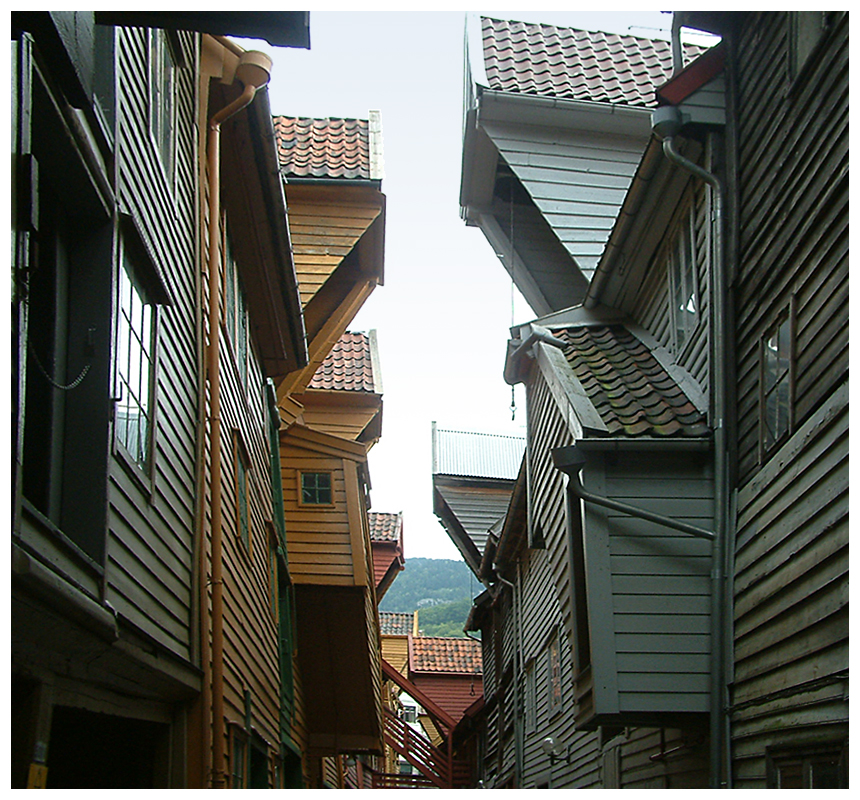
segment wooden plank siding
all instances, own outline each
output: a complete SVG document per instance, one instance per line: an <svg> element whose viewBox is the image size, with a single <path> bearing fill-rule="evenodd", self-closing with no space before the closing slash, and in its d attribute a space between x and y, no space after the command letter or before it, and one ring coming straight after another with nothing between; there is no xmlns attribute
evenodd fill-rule
<svg viewBox="0 0 860 800"><path fill-rule="evenodd" d="M735 665L732 698L732 746L737 789L767 786L767 749L847 742L848 596L848 13L833 12L821 45L796 79L791 72L791 12L758 13L740 28L737 40L739 252L736 287L737 303L738 509L734 588ZM765 456L760 449L760 341L790 303L794 312L793 416L787 439Z"/></svg>
<svg viewBox="0 0 860 800"><path fill-rule="evenodd" d="M302 305L306 306L343 260L352 250L383 209L377 192L363 192L355 187L339 190L323 187L292 185L286 185L291 240Z"/></svg>
<svg viewBox="0 0 860 800"><path fill-rule="evenodd" d="M515 126L487 120L482 123L502 157L515 173L554 232L586 277L591 278L645 145L644 138L605 134L598 138L589 132L537 126Z"/></svg>
<svg viewBox="0 0 860 800"><path fill-rule="evenodd" d="M711 214L710 189L697 181L686 193L678 211L669 226L669 232L663 238L663 245L658 249L654 263L647 273L643 284L630 291L630 312L632 317L674 355L675 363L684 368L695 378L702 391L707 393L709 382L709 323L711 252L710 218ZM693 217L695 266L697 279L698 320L692 336L679 352L675 352L672 327L668 258L678 226L685 223L691 213Z"/></svg>
<svg viewBox="0 0 860 800"><path fill-rule="evenodd" d="M195 513L197 382L194 366L197 362L195 241L196 207L195 179L196 141L194 127L195 79L193 69L175 69L176 107L174 174L166 175L148 128L148 35L145 29L117 28L118 116L116 150L117 197L120 208L135 218L172 295L174 303L159 310L158 329L154 450L151 480L139 481L135 467L123 464L118 456L111 461L109 480L109 531L106 570L106 600L126 619L183 659L191 659L191 599ZM177 37L186 63L196 64L196 40L191 34Z"/></svg>
<svg viewBox="0 0 860 800"><path fill-rule="evenodd" d="M249 693L252 726L269 742L280 741L280 684L279 639L277 612L273 605L270 560L272 509L270 457L266 421L266 400L263 392L264 378L252 344L248 352L247 378L243 377L229 333L221 327L222 442L224 617L224 700L226 721L245 727L246 717L245 692ZM234 452L240 441L247 455L247 480L248 540L244 540L239 527L236 464L241 455Z"/></svg>

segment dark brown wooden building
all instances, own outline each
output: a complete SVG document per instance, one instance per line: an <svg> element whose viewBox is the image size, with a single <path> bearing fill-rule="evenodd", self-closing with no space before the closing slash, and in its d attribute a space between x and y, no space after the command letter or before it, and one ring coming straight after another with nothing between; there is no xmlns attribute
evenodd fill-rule
<svg viewBox="0 0 860 800"><path fill-rule="evenodd" d="M847 16L838 12L675 12L674 66L640 100L625 94L627 62L645 42L534 26L534 38L551 35L569 83L530 89L527 51L513 74L504 55L528 48L517 24L484 19L480 58L471 60L461 201L466 219L481 227L539 317L511 330L505 380L526 385L529 423L527 457L501 534L482 574L499 594L492 606L477 605L472 624L484 631L487 687L488 746L497 757L486 773L506 786L843 787L847 778L847 280ZM555 620L559 652L533 669L559 675L559 684L528 678L535 631L548 618ZM681 25L714 32L723 40L708 51L680 50ZM605 127L633 121L640 107L650 109L649 126L636 149L632 131ZM605 73L585 68L584 47L617 52ZM586 195L603 209L615 204L608 226L582 203ZM520 645L507 644L502 626L519 631ZM615 120L597 113L601 102L619 112ZM526 122L513 111L528 106L537 113ZM526 672L524 696L517 691L519 672ZM582 245L591 231L594 251ZM565 714L552 716L559 699Z"/></svg>

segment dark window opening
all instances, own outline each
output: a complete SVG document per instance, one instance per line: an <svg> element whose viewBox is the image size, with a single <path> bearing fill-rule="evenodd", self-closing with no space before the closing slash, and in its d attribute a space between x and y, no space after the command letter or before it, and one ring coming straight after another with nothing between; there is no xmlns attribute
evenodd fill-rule
<svg viewBox="0 0 860 800"><path fill-rule="evenodd" d="M848 746L821 747L768 753L768 788L787 789L833 789L848 788Z"/></svg>
<svg viewBox="0 0 860 800"><path fill-rule="evenodd" d="M65 128L54 97L36 74L32 87L32 149L34 169L34 205L38 210L37 228L32 241L28 286L20 296L21 314L27 321L22 346L26 351L26 384L23 401L22 492L26 507L50 529L58 530L94 560L101 561L104 549L110 407L111 280L113 228L83 167L83 157L72 138L57 134Z"/></svg>
<svg viewBox="0 0 860 800"><path fill-rule="evenodd" d="M47 788L157 788L166 782L163 773L169 727L164 724L97 713L76 708L54 707L47 763L48 769Z"/></svg>

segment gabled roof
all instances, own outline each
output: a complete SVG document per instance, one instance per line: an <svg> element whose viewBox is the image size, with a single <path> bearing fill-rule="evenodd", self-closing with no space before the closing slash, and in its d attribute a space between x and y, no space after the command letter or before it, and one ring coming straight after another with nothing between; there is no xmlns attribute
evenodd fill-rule
<svg viewBox="0 0 860 800"><path fill-rule="evenodd" d="M377 603L381 600L397 576L405 567L403 539L403 521L401 513L368 512L368 522L377 597Z"/></svg>
<svg viewBox="0 0 860 800"><path fill-rule="evenodd" d="M419 637L410 638L410 673L459 674L478 675L482 674L482 656L481 643L469 637Z"/></svg>
<svg viewBox="0 0 860 800"><path fill-rule="evenodd" d="M585 296L589 282L598 265L631 180L651 134L650 109L656 105L656 89L672 76L673 62L670 43L662 40L482 18L468 39L468 75L471 81L467 98L460 201L464 220L481 228L532 309L540 316L579 304ZM703 48L685 45L687 59L695 58Z"/></svg>
<svg viewBox="0 0 860 800"><path fill-rule="evenodd" d="M372 111L370 120L328 117L319 119L279 116L274 119L281 173L287 178L311 178L349 180L376 180L380 178L379 152L377 139L379 130L377 113Z"/></svg>
<svg viewBox="0 0 860 800"><path fill-rule="evenodd" d="M631 438L706 437L709 432L705 415L694 403L650 347L622 324L580 326L553 330L553 336L569 344L562 349L567 362L592 407L605 427L600 435ZM574 402L575 407L583 402L581 395ZM587 416L580 411L579 417Z"/></svg>
<svg viewBox="0 0 860 800"><path fill-rule="evenodd" d="M548 25L482 18L485 70L490 89L567 99L642 107L655 106L655 88L670 78L673 70L673 59L670 41L579 30ZM701 49L687 46L688 51L692 56Z"/></svg>
<svg viewBox="0 0 860 800"><path fill-rule="evenodd" d="M379 371L375 331L367 333L346 331L340 338L318 368L309 384L308 389L375 393L379 394L383 391Z"/></svg>

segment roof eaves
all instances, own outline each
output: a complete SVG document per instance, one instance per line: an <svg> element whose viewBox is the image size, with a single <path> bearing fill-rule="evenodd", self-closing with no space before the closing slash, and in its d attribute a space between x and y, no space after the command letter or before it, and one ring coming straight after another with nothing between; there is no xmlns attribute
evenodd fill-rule
<svg viewBox="0 0 860 800"><path fill-rule="evenodd" d="M713 47L688 65L680 72L656 90L658 101L662 104L677 105L715 78L725 67L725 46L722 42Z"/></svg>

